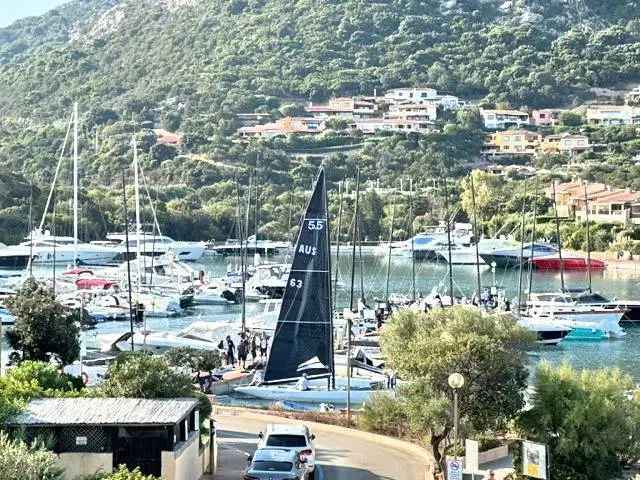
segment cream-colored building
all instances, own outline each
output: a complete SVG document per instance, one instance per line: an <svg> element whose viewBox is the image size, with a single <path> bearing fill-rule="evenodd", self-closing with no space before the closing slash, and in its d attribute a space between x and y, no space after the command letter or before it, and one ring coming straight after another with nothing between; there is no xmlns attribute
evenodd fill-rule
<svg viewBox="0 0 640 480"><path fill-rule="evenodd" d="M31 400L22 413L9 419L6 423L9 428L22 431L28 440L44 433L53 437L53 450L58 456L65 470L65 478L71 480L100 472L111 472L117 465L125 465L130 469L139 468L143 473L160 477L164 480L199 480L209 468L211 450L209 445L201 441L198 402L192 398L158 399L102 398L52 398Z"/></svg>

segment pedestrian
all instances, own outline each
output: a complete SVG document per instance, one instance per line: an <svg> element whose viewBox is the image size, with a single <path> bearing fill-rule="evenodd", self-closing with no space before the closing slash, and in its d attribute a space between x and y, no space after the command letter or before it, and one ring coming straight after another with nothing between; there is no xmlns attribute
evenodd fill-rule
<svg viewBox="0 0 640 480"><path fill-rule="evenodd" d="M242 338L239 343L238 348L238 363L241 364L243 370L246 368L246 362L248 350L248 343L246 338Z"/></svg>
<svg viewBox="0 0 640 480"><path fill-rule="evenodd" d="M232 365L233 368L235 368L235 345L230 336L229 334L226 338L227 346L227 365Z"/></svg>
<svg viewBox="0 0 640 480"><path fill-rule="evenodd" d="M303 373L302 377L299 378L297 383L296 386L297 390L302 391L308 391L310 388L307 374Z"/></svg>
<svg viewBox="0 0 640 480"><path fill-rule="evenodd" d="M495 472L492 469L489 473L488 480L496 480Z"/></svg>
<svg viewBox="0 0 640 480"><path fill-rule="evenodd" d="M268 338L264 330L261 334L260 343L260 358L262 359L267 355L268 343Z"/></svg>
<svg viewBox="0 0 640 480"><path fill-rule="evenodd" d="M251 341L251 350L252 360L255 362L257 355L257 346L256 335L253 335Z"/></svg>

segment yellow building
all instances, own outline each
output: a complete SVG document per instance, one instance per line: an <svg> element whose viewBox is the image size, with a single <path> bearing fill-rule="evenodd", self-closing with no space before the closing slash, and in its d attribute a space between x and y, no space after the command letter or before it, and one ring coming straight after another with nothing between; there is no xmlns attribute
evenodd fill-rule
<svg viewBox="0 0 640 480"><path fill-rule="evenodd" d="M489 135L483 150L485 154L500 155L534 155L542 140L542 136L537 133L522 129L511 130L496 132Z"/></svg>

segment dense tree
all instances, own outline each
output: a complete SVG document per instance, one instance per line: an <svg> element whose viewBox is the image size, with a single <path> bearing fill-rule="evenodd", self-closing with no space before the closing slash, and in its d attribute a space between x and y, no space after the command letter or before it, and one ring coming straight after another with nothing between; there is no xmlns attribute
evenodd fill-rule
<svg viewBox="0 0 640 480"><path fill-rule="evenodd" d="M80 351L78 317L56 301L53 291L31 278L25 281L14 297L7 300L7 306L16 318L15 326L7 335L11 348L21 353L23 360L35 360L48 361L52 355L58 357L63 364L69 364L77 359Z"/></svg>
<svg viewBox="0 0 640 480"><path fill-rule="evenodd" d="M623 462L634 462L640 453L640 400L629 393L635 388L632 379L617 370L577 371L567 365L556 367L544 364L536 371L535 390L531 400L531 408L522 414L517 424L526 439L540 442L548 446L552 460L550 464L551 478L570 478L578 480L606 480L619 473Z"/></svg>
<svg viewBox="0 0 640 480"><path fill-rule="evenodd" d="M108 396L115 397L146 398L161 398L194 397L199 399L200 418L205 421L211 413L211 405L207 397L196 390L190 376L178 373L171 369L166 359L161 357L153 356L140 352L128 352L120 355L109 367L106 379L98 388L97 393Z"/></svg>
<svg viewBox="0 0 640 480"><path fill-rule="evenodd" d="M414 382L403 390L398 400L403 406L409 430L428 436L436 460L440 463L442 459L441 443L449 436L453 426L450 407L451 390L447 382L449 375L456 372L464 376L465 384L460 393L459 411L464 433L481 432L503 428L523 407L528 374L525 365L525 350L533 341L532 334L519 326L511 316L487 315L468 307L457 307L449 309L433 310L426 314L409 311L397 312L386 326L381 336L382 349L390 365L402 378Z"/></svg>

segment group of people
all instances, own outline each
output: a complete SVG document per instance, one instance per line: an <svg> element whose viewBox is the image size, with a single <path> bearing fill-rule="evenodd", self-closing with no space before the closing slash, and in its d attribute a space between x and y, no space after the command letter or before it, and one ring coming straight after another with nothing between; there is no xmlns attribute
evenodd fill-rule
<svg viewBox="0 0 640 480"><path fill-rule="evenodd" d="M235 368L237 363L242 369L246 369L246 363L250 355L252 362L264 360L267 354L269 339L265 331L258 333L250 334L246 332L241 333L237 348L229 334L224 341L220 341L218 347L225 361L226 365Z"/></svg>

